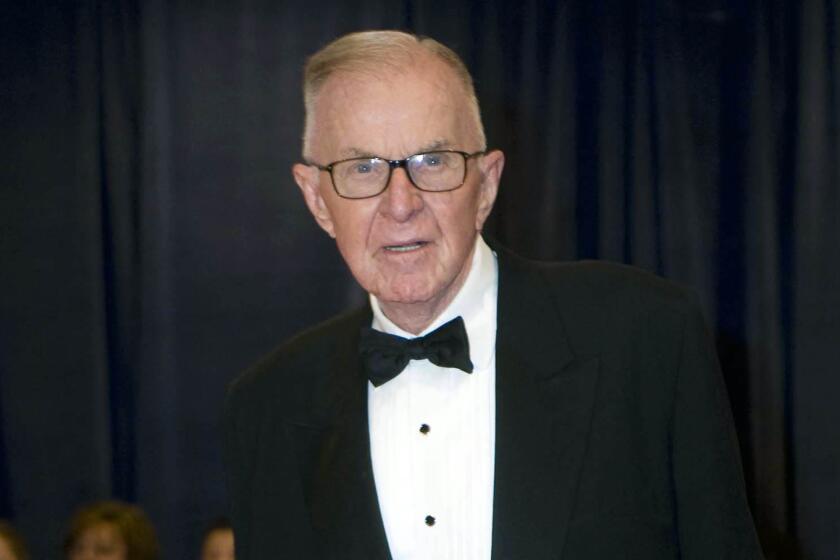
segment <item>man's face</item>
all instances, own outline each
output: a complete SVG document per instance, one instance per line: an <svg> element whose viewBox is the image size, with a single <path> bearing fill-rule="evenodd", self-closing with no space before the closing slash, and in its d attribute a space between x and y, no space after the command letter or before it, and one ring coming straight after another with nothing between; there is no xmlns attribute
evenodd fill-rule
<svg viewBox="0 0 840 560"><path fill-rule="evenodd" d="M386 191L374 198L351 200L338 197L327 173L312 166L296 165L292 171L318 224L335 239L341 253L361 287L378 297L385 312L399 308L433 313L429 321L449 303L465 280L476 238L494 202L503 164L502 152L496 151L468 160L466 181L462 187L450 192L422 192L412 185L403 169L394 169ZM482 149L465 95L453 72L439 61L422 56L410 69L388 76L389 69L383 67L383 79L336 73L325 83L314 105L309 158L322 165L350 157L377 156L393 160L433 149L452 149L470 153Z"/></svg>

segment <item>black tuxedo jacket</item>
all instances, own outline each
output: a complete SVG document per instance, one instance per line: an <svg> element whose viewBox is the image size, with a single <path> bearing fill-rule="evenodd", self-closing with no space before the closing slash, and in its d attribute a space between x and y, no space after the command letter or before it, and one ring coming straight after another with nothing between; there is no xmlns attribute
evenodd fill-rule
<svg viewBox="0 0 840 560"><path fill-rule="evenodd" d="M753 559L761 557L745 496L730 410L713 347L700 314L680 288L632 268L601 263L537 264L500 251L496 362L496 444L492 560L585 559ZM231 385L225 409L226 449L238 560L317 559L390 559L372 475L367 418L367 382L361 370L357 350L359 327L371 324L371 311L366 307L338 317L291 339Z"/></svg>

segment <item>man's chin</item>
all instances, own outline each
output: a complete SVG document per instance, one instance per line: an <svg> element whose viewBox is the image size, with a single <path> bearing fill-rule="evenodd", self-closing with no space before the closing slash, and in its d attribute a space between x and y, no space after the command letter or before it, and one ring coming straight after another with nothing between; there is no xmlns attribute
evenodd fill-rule
<svg viewBox="0 0 840 560"><path fill-rule="evenodd" d="M400 305L400 306L419 305L427 304L432 298L430 295L423 292L412 292L408 293L396 292L386 292L376 298L381 302L385 304Z"/></svg>
<svg viewBox="0 0 840 560"><path fill-rule="evenodd" d="M435 299L435 291L426 283L403 283L389 286L376 295L378 300L383 303L404 306L427 304Z"/></svg>

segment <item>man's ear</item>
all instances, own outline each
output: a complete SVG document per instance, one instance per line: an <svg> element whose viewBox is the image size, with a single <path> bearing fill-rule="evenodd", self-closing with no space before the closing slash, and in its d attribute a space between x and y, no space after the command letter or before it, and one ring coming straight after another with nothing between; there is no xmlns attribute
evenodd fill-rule
<svg viewBox="0 0 840 560"><path fill-rule="evenodd" d="M504 154L499 150L492 150L480 158L480 170L482 174L482 181L480 187L478 207L476 215L476 228L479 232L491 211L497 195L500 181L504 165Z"/></svg>
<svg viewBox="0 0 840 560"><path fill-rule="evenodd" d="M322 229L332 237L335 238L334 224L330 213L320 192L320 170L314 166L298 163L292 166L292 173L295 181L301 190L308 208L318 224Z"/></svg>

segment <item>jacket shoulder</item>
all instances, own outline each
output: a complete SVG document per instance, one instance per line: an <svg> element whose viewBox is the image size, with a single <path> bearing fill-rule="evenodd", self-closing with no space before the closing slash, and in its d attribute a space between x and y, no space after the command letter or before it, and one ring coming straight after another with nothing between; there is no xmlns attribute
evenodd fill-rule
<svg viewBox="0 0 840 560"><path fill-rule="evenodd" d="M663 278L645 270L633 266L605 261L593 261L589 260L567 263L540 263L536 265L550 285L565 292L570 299L595 298L614 304L620 303L622 307L661 305L680 307L692 304L694 297L689 289L673 281Z"/></svg>
<svg viewBox="0 0 840 560"><path fill-rule="evenodd" d="M227 408L263 408L259 405L268 405L280 408L286 417L304 416L308 417L317 412L325 390L331 387L347 385L340 379L353 369L346 362L355 359L359 329L370 322L370 309L365 306L348 311L309 328L289 338L235 378L228 387Z"/></svg>
<svg viewBox="0 0 840 560"><path fill-rule="evenodd" d="M536 286L541 286L562 319L566 333L577 353L581 355L596 355L618 348L623 348L628 352L653 346L671 345L678 347L681 343L681 334L687 321L702 316L692 291L679 284L633 266L603 261L547 262L533 261L517 258L505 260L511 269L523 272L522 276L538 279Z"/></svg>

